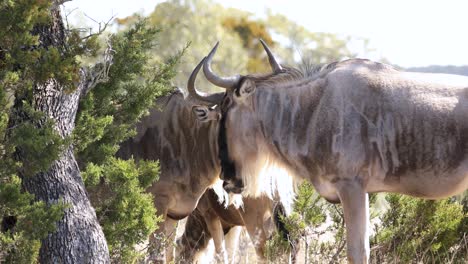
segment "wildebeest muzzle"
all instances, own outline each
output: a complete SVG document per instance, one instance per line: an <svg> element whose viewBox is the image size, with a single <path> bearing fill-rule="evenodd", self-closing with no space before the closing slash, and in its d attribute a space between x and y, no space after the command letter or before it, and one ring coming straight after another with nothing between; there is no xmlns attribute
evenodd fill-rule
<svg viewBox="0 0 468 264"><path fill-rule="evenodd" d="M233 181L230 180L226 181L223 182L223 187L226 192L231 193L238 194L242 193L244 186L242 180L237 180L237 179Z"/></svg>

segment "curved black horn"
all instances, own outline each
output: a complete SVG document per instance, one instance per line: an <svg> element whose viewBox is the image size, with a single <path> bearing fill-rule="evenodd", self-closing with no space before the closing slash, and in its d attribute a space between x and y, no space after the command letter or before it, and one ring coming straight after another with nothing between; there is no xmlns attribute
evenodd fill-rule
<svg viewBox="0 0 468 264"><path fill-rule="evenodd" d="M269 62L274 73L277 73L282 71L282 68L280 64L273 54L270 49L265 42L261 39L260 40L260 41L266 52L268 57Z"/></svg>
<svg viewBox="0 0 468 264"><path fill-rule="evenodd" d="M234 88L239 83L240 79L240 75L225 77L218 76L212 71L211 66L211 62L213 57L216 52L219 42L217 42L213 49L210 52L206 58L203 67L203 69L206 79L217 86L225 88Z"/></svg>
<svg viewBox="0 0 468 264"><path fill-rule="evenodd" d="M196 90L195 85L196 78L200 69L203 65L206 59L206 57L204 57L195 68L191 74L188 81L187 85L187 89L190 97L191 97L200 101L214 104L218 104L221 103L222 99L223 99L224 93L219 93L211 94L206 96L201 94Z"/></svg>

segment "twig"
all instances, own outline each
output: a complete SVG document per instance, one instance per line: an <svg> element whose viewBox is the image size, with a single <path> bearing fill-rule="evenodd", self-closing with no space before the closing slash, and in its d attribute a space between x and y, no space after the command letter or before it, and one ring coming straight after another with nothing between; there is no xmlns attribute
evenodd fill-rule
<svg viewBox="0 0 468 264"><path fill-rule="evenodd" d="M96 21L96 20L89 16L85 13L84 12L84 16L85 16L97 24L100 24L100 22Z"/></svg>
<svg viewBox="0 0 468 264"><path fill-rule="evenodd" d="M344 248L345 244L346 245L345 241L342 236L340 241L340 245L335 253L332 257L332 261L337 259ZM344 223L344 218L341 218L341 228L344 228L345 222Z"/></svg>
<svg viewBox="0 0 468 264"><path fill-rule="evenodd" d="M427 247L427 249L423 251L421 256L421 260L424 260L424 258L428 251L430 251L431 247ZM432 245L437 238L437 236L440 232L440 230L437 230L437 231L433 238L429 244Z"/></svg>
<svg viewBox="0 0 468 264"><path fill-rule="evenodd" d="M91 37L102 34L107 28L108 26L111 22L116 16L117 15L112 15L110 19L106 22L98 22L94 19L85 14L84 14L85 16L93 21L99 25L99 27L98 32L94 33L91 33L87 36L83 37L82 40L85 40ZM103 23L103 27L102 25Z"/></svg>
<svg viewBox="0 0 468 264"><path fill-rule="evenodd" d="M66 28L67 31L70 31L70 28L68 19L69 15L70 15L79 8L73 8L75 9L70 10L72 11L66 12L65 16ZM65 7L64 9L64 14L65 12Z"/></svg>
<svg viewBox="0 0 468 264"><path fill-rule="evenodd" d="M53 5L54 7L58 7L59 5L63 5L64 3L72 1L73 0L55 0Z"/></svg>
<svg viewBox="0 0 468 264"><path fill-rule="evenodd" d="M115 51L112 47L112 44L109 37L106 41L107 47L104 53L103 61L94 65L91 69L87 69L83 68L82 70L85 75L85 83L82 91L80 96L85 96L90 90L100 83L108 82L109 76L110 68L113 63L113 58Z"/></svg>

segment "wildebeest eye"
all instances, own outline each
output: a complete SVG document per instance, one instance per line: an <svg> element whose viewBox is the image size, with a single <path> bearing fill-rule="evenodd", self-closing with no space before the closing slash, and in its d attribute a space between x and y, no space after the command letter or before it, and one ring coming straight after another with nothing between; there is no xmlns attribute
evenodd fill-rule
<svg viewBox="0 0 468 264"><path fill-rule="evenodd" d="M192 112L194 113L198 120L203 121L201 122L207 121L209 109L205 106L196 106L192 107Z"/></svg>
<svg viewBox="0 0 468 264"><path fill-rule="evenodd" d="M207 113L205 111L195 110L195 112L199 115L197 116L203 117L207 116Z"/></svg>

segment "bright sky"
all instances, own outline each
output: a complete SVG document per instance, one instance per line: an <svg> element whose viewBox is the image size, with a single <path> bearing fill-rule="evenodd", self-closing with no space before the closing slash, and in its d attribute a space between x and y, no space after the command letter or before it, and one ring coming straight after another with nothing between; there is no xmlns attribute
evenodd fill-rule
<svg viewBox="0 0 468 264"><path fill-rule="evenodd" d="M247 10L260 17L264 15L266 9L270 9L274 12L283 14L314 32L327 32L352 36L356 38L366 38L370 40L370 47L377 51L367 55L371 59L386 58L392 63L405 67L436 65L468 65L468 1L464 0L386 0L293 0L214 0L226 6ZM121 18L136 12L150 13L158 3L163 1L152 0L74 0L66 4L67 9L77 7L91 17L97 20L105 21L114 14Z"/></svg>

